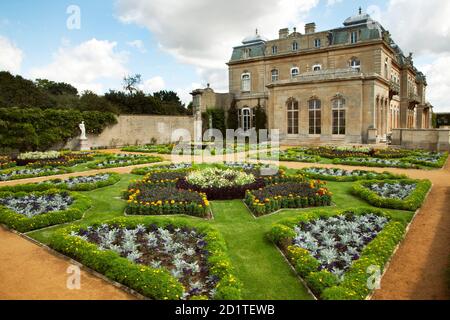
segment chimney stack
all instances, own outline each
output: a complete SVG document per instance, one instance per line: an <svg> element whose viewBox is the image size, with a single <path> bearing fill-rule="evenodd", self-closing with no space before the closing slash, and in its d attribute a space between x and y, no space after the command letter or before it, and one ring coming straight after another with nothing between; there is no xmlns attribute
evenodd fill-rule
<svg viewBox="0 0 450 320"><path fill-rule="evenodd" d="M305 25L305 32L306 34L310 34L315 33L316 29L316 24L314 23L309 23Z"/></svg>
<svg viewBox="0 0 450 320"><path fill-rule="evenodd" d="M289 28L283 28L285 29L280 29L279 32L279 39L284 39L288 38L289 34Z"/></svg>

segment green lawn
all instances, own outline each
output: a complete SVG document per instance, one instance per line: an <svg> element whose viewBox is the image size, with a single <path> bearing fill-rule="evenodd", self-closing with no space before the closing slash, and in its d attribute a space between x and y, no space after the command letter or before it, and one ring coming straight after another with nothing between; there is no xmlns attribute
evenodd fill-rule
<svg viewBox="0 0 450 320"><path fill-rule="evenodd" d="M215 219L207 222L219 230L223 235L227 243L231 260L236 270L236 274L243 284L243 299L285 299L296 300L313 299L309 294L276 247L265 239L265 235L277 221L315 209L291 210L285 210L275 214L255 219L240 200L232 201L212 201L212 208ZM125 201L120 199L121 192L127 188L130 180L142 178L140 176L128 174L122 176L122 180L114 185L85 193L93 200L93 206L86 212L83 220L75 223L85 225L100 221L122 216L125 208ZM348 209L362 206L371 207L368 203L350 194L351 183L330 182L328 186L334 194L333 199L336 208ZM32 232L27 235L43 243L48 243L55 230L65 227L62 225ZM409 221L413 217L413 212L390 210L384 210L390 214L405 221ZM196 218L188 217L195 221L200 221Z"/></svg>

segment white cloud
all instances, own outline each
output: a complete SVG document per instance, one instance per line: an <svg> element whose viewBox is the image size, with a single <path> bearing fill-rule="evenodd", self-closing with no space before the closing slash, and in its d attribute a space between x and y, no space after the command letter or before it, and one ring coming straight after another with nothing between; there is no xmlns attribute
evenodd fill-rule
<svg viewBox="0 0 450 320"><path fill-rule="evenodd" d="M278 37L278 29L289 26L297 26L301 28L308 12L319 3L319 0L233 0L223 1L197 0L186 1L172 0L117 0L116 5L117 15L122 22L135 24L146 27L155 37L159 43L161 49L171 54L179 62L195 66L202 82L209 82L214 89L221 90L227 90L228 84L227 68L225 64L231 57L232 47L240 44L244 37L254 33L256 28L260 29L260 33L271 38Z"/></svg>
<svg viewBox="0 0 450 320"><path fill-rule="evenodd" d="M165 82L163 78L159 76L149 79L144 81L140 88L142 90L145 92L152 94L152 93L165 89Z"/></svg>
<svg viewBox="0 0 450 320"><path fill-rule="evenodd" d="M193 90L204 87L206 86L199 83L191 83L191 85L183 88L178 88L174 90L178 95L179 96L181 101L187 106L192 100L192 96L190 94Z"/></svg>
<svg viewBox="0 0 450 320"><path fill-rule="evenodd" d="M336 4L340 3L344 0L327 0L327 6L332 6Z"/></svg>
<svg viewBox="0 0 450 320"><path fill-rule="evenodd" d="M143 53L147 52L143 41L141 40L135 40L127 42L127 45L136 49L142 53Z"/></svg>
<svg viewBox="0 0 450 320"><path fill-rule="evenodd" d="M23 59L23 54L22 50L18 47L6 37L0 36L0 71L8 71L15 74L19 73L20 71Z"/></svg>
<svg viewBox="0 0 450 320"><path fill-rule="evenodd" d="M444 0L390 0L386 10L382 11L379 7L371 6L369 12L375 12L374 18L377 19L390 31L393 38L406 54L412 52L422 60L432 61L422 66L418 65L419 70L423 71L427 77L428 83L428 99L435 107L435 111L450 111L450 98L447 94L450 90L450 50L450 1ZM404 12L406 14L398 14Z"/></svg>
<svg viewBox="0 0 450 320"><path fill-rule="evenodd" d="M50 80L67 82L77 87L80 91L91 90L98 93L102 93L105 89L102 84L102 80L120 80L125 75L129 73L125 65L128 59L127 54L116 50L117 43L104 40L91 39L74 47L68 47L67 44L59 48L57 52L53 55L53 61L46 66L34 68L30 71L30 77L35 78L45 78Z"/></svg>

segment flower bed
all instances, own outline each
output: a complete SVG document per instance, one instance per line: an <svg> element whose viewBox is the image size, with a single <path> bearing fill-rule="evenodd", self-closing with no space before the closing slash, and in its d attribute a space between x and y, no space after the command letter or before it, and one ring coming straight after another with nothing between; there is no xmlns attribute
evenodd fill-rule
<svg viewBox="0 0 450 320"><path fill-rule="evenodd" d="M369 267L379 267L382 272L405 232L405 225L401 222L387 216L379 209L360 209L344 211L323 211L309 212L301 216L283 221L274 225L268 236L270 240L280 247L298 273L317 297L326 300L346 300L365 299L372 291L367 284L372 273L368 272Z"/></svg>
<svg viewBox="0 0 450 320"><path fill-rule="evenodd" d="M38 183L33 183L14 186L10 186L0 187L0 191L18 192L22 192L43 191L56 188L58 189L74 191L90 191L96 189L101 188L112 185L116 183L121 179L119 174L115 173L106 173L102 174L87 176L72 177L64 180L60 179L55 179Z"/></svg>
<svg viewBox="0 0 450 320"><path fill-rule="evenodd" d="M281 209L290 208L302 208L323 206L327 206L331 205L332 194L325 188L323 184L311 180L309 183L305 182L300 183L296 182L289 182L270 185L259 190L247 191L245 197L245 203L255 216L260 216L274 212Z"/></svg>
<svg viewBox="0 0 450 320"><path fill-rule="evenodd" d="M98 224L83 228L73 227L60 230L52 239L50 246L59 251L77 260L114 281L122 283L149 298L159 300L204 299L228 300L241 299L240 284L233 274L233 270L227 254L227 250L224 240L218 232L206 226L194 226L188 221L181 219L171 219L170 221L154 220L147 218L121 218L107 222L102 225Z"/></svg>
<svg viewBox="0 0 450 320"><path fill-rule="evenodd" d="M6 156L0 156L0 170L7 169L16 166L16 162L11 159L10 157Z"/></svg>
<svg viewBox="0 0 450 320"><path fill-rule="evenodd" d="M17 158L19 160L51 160L59 158L61 155L61 153L57 151L49 151L45 152L30 152L19 154Z"/></svg>
<svg viewBox="0 0 450 320"><path fill-rule="evenodd" d="M172 144L166 144L164 145L154 145L134 146L130 146L122 148L121 151L130 152L154 153L163 154L171 154L174 147L174 145Z"/></svg>
<svg viewBox="0 0 450 320"><path fill-rule="evenodd" d="M388 172L378 173L373 171L357 170L346 170L335 168L324 168L313 167L300 170L299 172L310 178L323 180L343 182L347 182L361 180L374 180L397 179L403 179L407 177L404 175L395 175Z"/></svg>
<svg viewBox="0 0 450 320"><path fill-rule="evenodd" d="M185 179L179 179L176 185L178 189L188 190L192 190L206 194L209 200L222 200L243 199L245 195L246 190L251 190L260 188L266 185L265 179L261 178L256 178L253 174L249 174L243 171L227 169L229 170L224 170L216 168L209 168L191 172Z"/></svg>
<svg viewBox="0 0 450 320"><path fill-rule="evenodd" d="M425 199L426 196L431 187L431 182L428 180L418 180L405 179L401 180L386 180L381 182L373 180L356 182L352 188L352 193L360 197L377 207L397 209L413 211L420 208Z"/></svg>
<svg viewBox="0 0 450 320"><path fill-rule="evenodd" d="M62 154L57 158L53 159L33 160L35 159L29 160L31 159L25 160L18 160L18 165L27 165L28 167L37 168L49 166L52 167L57 167L62 166L69 167L95 160L94 159L94 154L90 153L68 153Z"/></svg>
<svg viewBox="0 0 450 320"><path fill-rule="evenodd" d="M447 160L448 156L448 152L440 153L432 153L434 152L427 153L423 153L423 152L416 155L411 156L406 159L408 162L424 166L438 168L442 168Z"/></svg>
<svg viewBox="0 0 450 320"><path fill-rule="evenodd" d="M296 162L315 163L320 162L321 158L319 157L321 156L309 155L303 152L295 151L298 149L289 149L285 151L276 151L272 153L266 154L268 153L261 153L250 157L253 159L268 160L276 160L290 162Z"/></svg>
<svg viewBox="0 0 450 320"><path fill-rule="evenodd" d="M374 158L345 158L343 159L334 159L333 162L335 164L342 164L356 166L380 167L408 168L418 168L417 165L412 164L407 162L403 160L394 160Z"/></svg>
<svg viewBox="0 0 450 320"><path fill-rule="evenodd" d="M319 156L325 158L333 159L337 158L360 157L367 157L369 150L366 148L363 149L355 148L333 147L314 147L316 148L311 148L307 150L307 154Z"/></svg>
<svg viewBox="0 0 450 320"><path fill-rule="evenodd" d="M131 166L136 165L150 163L154 163L163 161L163 159L159 157L152 156L130 155L119 155L115 156L110 156L103 160L100 160L92 163L87 167L94 169L112 168L119 167Z"/></svg>
<svg viewBox="0 0 450 320"><path fill-rule="evenodd" d="M160 185L156 183L147 182L135 186L127 191L127 202L126 213L130 215L161 215L184 214L205 218L209 216L210 212L208 199L205 195L194 191L177 189L177 187Z"/></svg>
<svg viewBox="0 0 450 320"><path fill-rule="evenodd" d="M17 193L7 192L0 192L0 222L15 230L22 232L26 232L50 226L69 222L81 219L83 214L90 206L91 201L87 197L77 194L53 189L49 191L28 193L22 192Z"/></svg>
<svg viewBox="0 0 450 320"><path fill-rule="evenodd" d="M131 173L137 175L145 175L149 173L154 171L169 170L177 170L188 169L192 168L192 164L188 163L173 163L175 164L165 165L156 165L143 168L137 168L133 169Z"/></svg>
<svg viewBox="0 0 450 320"><path fill-rule="evenodd" d="M56 175L63 174L71 172L70 169L61 167L60 168L48 167L42 168L33 168L19 169L13 168L1 171L0 172L0 181L5 181L22 179L46 176Z"/></svg>

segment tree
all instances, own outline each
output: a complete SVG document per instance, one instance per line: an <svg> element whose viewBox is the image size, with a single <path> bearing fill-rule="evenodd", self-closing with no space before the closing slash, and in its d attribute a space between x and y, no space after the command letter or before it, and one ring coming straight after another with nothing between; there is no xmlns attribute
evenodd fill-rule
<svg viewBox="0 0 450 320"><path fill-rule="evenodd" d="M73 86L67 83L61 82L56 82L45 79L37 79L35 83L37 87L46 92L52 95L57 95L55 96L64 95L72 95L77 96L78 94L78 89Z"/></svg>
<svg viewBox="0 0 450 320"><path fill-rule="evenodd" d="M155 99L161 102L164 109L164 113L166 114L173 115L184 114L188 113L184 105L176 92L172 91L160 90L162 91L156 92L153 95Z"/></svg>
<svg viewBox="0 0 450 320"><path fill-rule="evenodd" d="M228 111L227 124L227 129L232 129L236 130L238 127L238 121L239 123L238 114L238 110L236 107L236 102L234 99Z"/></svg>
<svg viewBox="0 0 450 320"><path fill-rule="evenodd" d="M123 86L124 90L128 92L132 96L134 92L138 91L138 85L142 82L142 78L140 74L136 74L133 76L128 76L124 77L123 82Z"/></svg>
<svg viewBox="0 0 450 320"><path fill-rule="evenodd" d="M119 113L119 108L115 105L114 105L104 97L98 95L91 91L85 91L80 99L80 111L90 111L111 112L117 114Z"/></svg>

